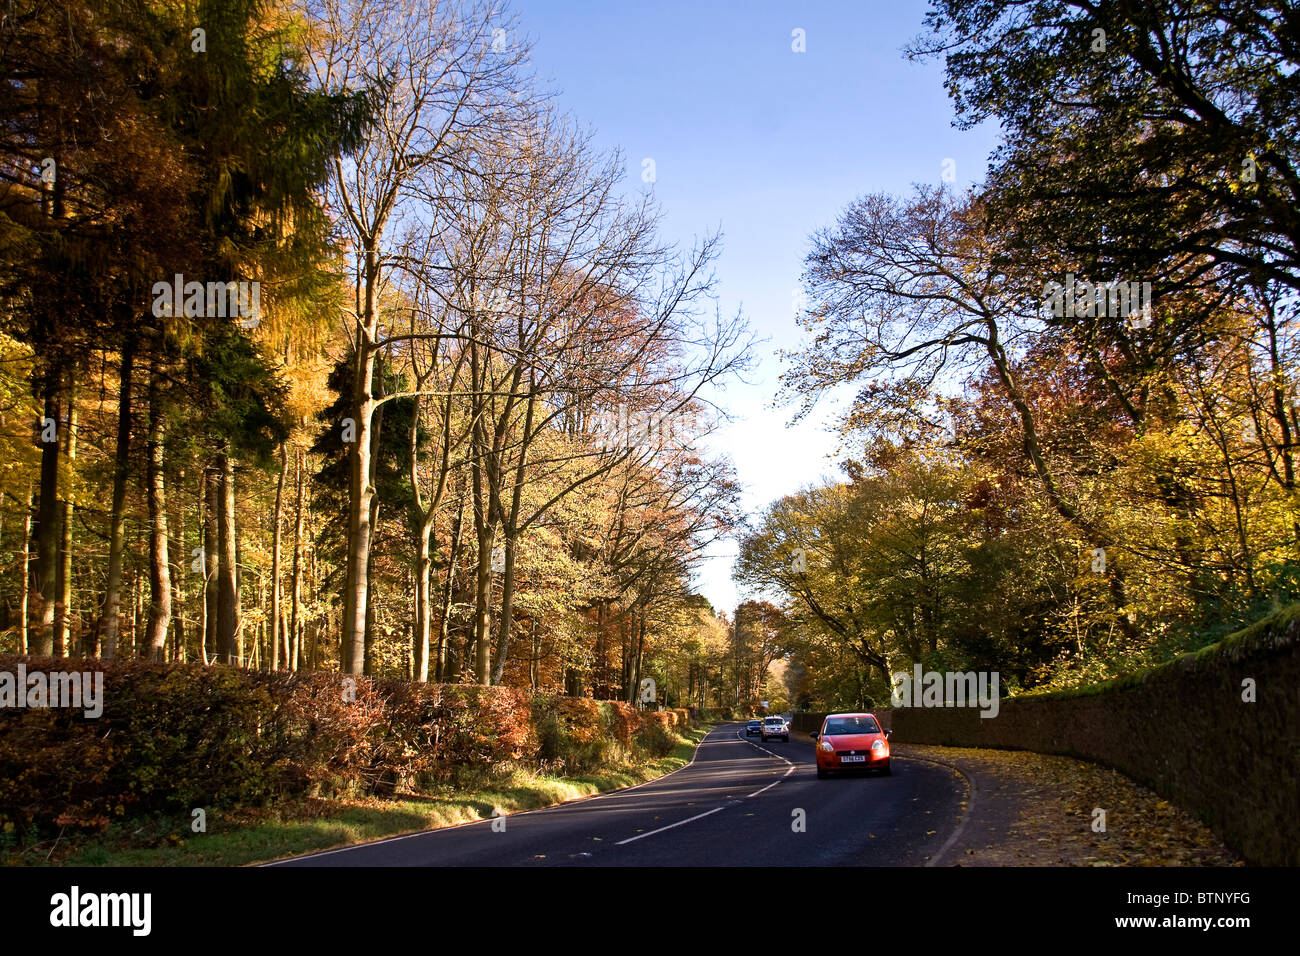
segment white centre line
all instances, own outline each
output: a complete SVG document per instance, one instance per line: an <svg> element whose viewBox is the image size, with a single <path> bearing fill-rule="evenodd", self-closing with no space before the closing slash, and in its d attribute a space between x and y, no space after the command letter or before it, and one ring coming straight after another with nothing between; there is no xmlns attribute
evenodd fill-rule
<svg viewBox="0 0 1300 956"><path fill-rule="evenodd" d="M669 825L619 841L613 845L620 846L670 830L726 809L730 804L715 808ZM785 772L781 778L762 788L748 795L747 798L757 796L782 782L791 773L797 769L797 765L782 755L763 748L741 737L737 730L737 738L761 751L784 761L787 765Z"/></svg>
<svg viewBox="0 0 1300 956"><path fill-rule="evenodd" d="M657 829L652 831L619 841L615 845L620 846L648 837L658 834L702 818L725 809L724 805L680 821Z"/></svg>
<svg viewBox="0 0 1300 956"><path fill-rule="evenodd" d="M772 751L753 743L746 738L741 738L738 730L737 737L746 743L765 753L778 758L785 762L787 766L785 772L781 778L754 792L747 795L747 798L755 797L772 788L781 783L784 778L797 769L797 765L781 754Z"/></svg>

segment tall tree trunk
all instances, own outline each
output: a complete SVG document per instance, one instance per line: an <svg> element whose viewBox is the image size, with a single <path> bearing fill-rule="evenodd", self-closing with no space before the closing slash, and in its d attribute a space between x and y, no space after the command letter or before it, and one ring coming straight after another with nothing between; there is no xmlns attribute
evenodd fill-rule
<svg viewBox="0 0 1300 956"><path fill-rule="evenodd" d="M291 652L286 658L286 666L295 671L299 669L301 645L301 635L299 629L302 577L301 554L303 523L303 464L304 452L300 449L296 449L295 461L296 465L296 510L293 553L292 584L292 597L289 634L291 645Z"/></svg>
<svg viewBox="0 0 1300 956"><path fill-rule="evenodd" d="M303 459L305 452L301 449L294 449L296 497L298 501L294 523L294 593L289 619L290 654L285 658L285 665L291 670L298 670L299 655L302 651L302 634L298 629L298 617L303 595L303 563L302 559L303 539Z"/></svg>
<svg viewBox="0 0 1300 956"><path fill-rule="evenodd" d="M475 659L475 679L478 684L489 685L491 676L491 595L492 553L495 543L495 512L491 504L491 488L496 483L483 464L486 454L476 454L472 468L474 522L478 548L474 585L475 611L472 635ZM479 449L486 450L487 444L480 434Z"/></svg>
<svg viewBox="0 0 1300 956"><path fill-rule="evenodd" d="M631 703L630 685L631 677L631 659L632 625L625 610L623 617L619 622L620 654L620 692L617 698Z"/></svg>
<svg viewBox="0 0 1300 956"><path fill-rule="evenodd" d="M281 465L276 494L273 529L271 615L271 669L280 670L281 654L281 636L283 632L281 625L281 530L284 492L288 462L286 445L282 443L280 450ZM286 661L289 657L287 647L283 656Z"/></svg>
<svg viewBox="0 0 1300 956"><path fill-rule="evenodd" d="M164 470L164 427L160 393L161 374L155 361L151 376L149 403L150 424L148 437L147 500L150 522L150 600L146 637L149 659L160 662L166 659L166 643L172 615L172 599L168 525Z"/></svg>
<svg viewBox="0 0 1300 956"><path fill-rule="evenodd" d="M220 484L217 470L205 467L202 480L203 492L203 551L204 586L203 593L203 661L205 665L216 659L219 653L218 630L218 572L220 565L220 550L218 530L218 515L220 508Z"/></svg>
<svg viewBox="0 0 1300 956"><path fill-rule="evenodd" d="M369 575L370 569L370 563L368 559L365 564L365 574L364 580L366 594L363 645L363 667L362 674L372 674L372 655L375 636L374 631L376 606L374 601L369 593L370 581ZM370 502L370 515L369 524L371 529L377 529L380 506L380 501L377 495L372 495Z"/></svg>
<svg viewBox="0 0 1300 956"><path fill-rule="evenodd" d="M645 616L643 611L640 617L639 624L640 624L635 659L635 667L633 683L633 691L634 695L639 691L643 659L646 628Z"/></svg>
<svg viewBox="0 0 1300 956"><path fill-rule="evenodd" d="M367 387L367 395L357 406L355 447L351 456L350 482L349 537L342 629L341 666L344 673L360 675L364 670L364 640L368 593L369 556L372 532L370 521L373 490L368 477L371 471L370 421L374 406Z"/></svg>
<svg viewBox="0 0 1300 956"><path fill-rule="evenodd" d="M130 645L134 650L135 656L141 658L147 658L147 649L144 639L144 630L141 626L141 620L144 614L144 576L140 568L132 568L131 584L132 600L131 629L130 634L131 638ZM139 553L140 540L137 532L135 553Z"/></svg>
<svg viewBox="0 0 1300 956"><path fill-rule="evenodd" d="M417 548L415 575L415 615L413 639L413 678L422 683L428 681L431 631L431 595L432 575L431 544L433 515L429 514L420 524Z"/></svg>
<svg viewBox="0 0 1300 956"><path fill-rule="evenodd" d="M31 481L29 480L23 509L24 519L22 545L22 560L20 581L19 653L26 655L29 651L29 618L31 561L32 501L33 494Z"/></svg>
<svg viewBox="0 0 1300 956"><path fill-rule="evenodd" d="M492 550L494 546L495 528L490 520L484 522L478 530L479 549L475 582L475 677L478 684L488 685L490 680L491 622L490 602L491 598Z"/></svg>
<svg viewBox="0 0 1300 956"><path fill-rule="evenodd" d="M172 570L173 607L174 611L172 660L183 662L187 660L186 636L185 624L186 611L184 581L186 565L185 532L185 498L182 494L177 500L175 528L173 543L170 553L175 563ZM184 489L185 471L181 470L177 475L178 486Z"/></svg>
<svg viewBox="0 0 1300 956"><path fill-rule="evenodd" d="M640 642L643 638L643 619L638 615L634 615L630 623L628 673L626 702L630 704L637 704L639 696L640 670Z"/></svg>
<svg viewBox="0 0 1300 956"><path fill-rule="evenodd" d="M643 608L640 613L633 615L631 622L629 657L629 673L627 703L632 704L639 704L640 677L644 645L645 631L645 616Z"/></svg>
<svg viewBox="0 0 1300 956"><path fill-rule="evenodd" d="M233 461L228 453L219 457L220 477L220 489L218 515L218 532L220 555L218 571L217 648L218 659L229 664L242 664L238 578L237 572L236 501Z"/></svg>
<svg viewBox="0 0 1300 956"><path fill-rule="evenodd" d="M242 663L250 656L246 646L242 615L242 596L243 576L239 569L242 556L242 551L238 534L237 511L233 503L228 512L230 518L229 533L234 545L235 558L230 564L235 584L234 589L234 606L236 625L236 655L242 666L247 666ZM232 471L230 484L232 499L234 496L234 476ZM259 606L263 603L259 598Z"/></svg>
<svg viewBox="0 0 1300 956"><path fill-rule="evenodd" d="M508 657L511 635L516 574L517 543L520 534L519 523L530 435L533 428L536 399L536 382L530 379L530 392L526 409L518 460L514 467L514 476L510 512L503 524L505 554L501 610L499 618L496 659L492 673L492 684L500 683Z"/></svg>
<svg viewBox="0 0 1300 956"><path fill-rule="evenodd" d="M103 609L102 657L110 659L116 656L120 630L122 578L124 543L125 502L130 459L132 387L135 341L134 333L128 332L122 345L118 417L112 498L110 518L108 579Z"/></svg>
<svg viewBox="0 0 1300 956"><path fill-rule="evenodd" d="M54 652L56 656L72 655L71 625L72 591L72 563L73 541L72 526L74 506L72 500L72 481L76 456L76 435L78 411L75 401L75 386L70 383L67 396L68 408L68 418L64 439L64 454L68 467L65 493L61 505L61 533L56 585L57 598L55 609L54 632Z"/></svg>
<svg viewBox="0 0 1300 956"><path fill-rule="evenodd" d="M408 469L415 509L418 520L414 566L414 589L413 622L411 646L412 668L412 679L422 683L428 682L432 621L432 555L434 526L442 489L445 485L445 473L439 477L438 487L431 502L425 501L419 471L419 450L418 437L423 407L418 397L408 435ZM424 387L425 379L421 376L416 383L417 391ZM446 452L444 447L444 464Z"/></svg>
<svg viewBox="0 0 1300 956"><path fill-rule="evenodd" d="M341 669L344 674L364 674L370 551L373 530L371 523L373 493L372 441L373 419L377 404L374 394L374 375L377 353L373 343L377 336L376 286L379 278L378 251L372 246L365 249L365 263L362 281L364 302L357 339L356 365L353 380L353 404L355 441L350 461L350 496L348 546L341 644Z"/></svg>
<svg viewBox="0 0 1300 956"><path fill-rule="evenodd" d="M285 647L284 649L285 653L282 668L289 671L292 652L292 638L289 629L289 624L287 608L282 606L281 611L280 629L284 637Z"/></svg>
<svg viewBox="0 0 1300 956"><path fill-rule="evenodd" d="M50 656L54 650L54 626L59 543L61 538L59 523L62 511L59 501L59 482L61 453L58 429L62 427L60 407L61 372L51 368L44 377L44 418L41 424L41 452L39 498L35 531L36 561L33 575L35 607L30 609L32 622L29 638L32 654Z"/></svg>
<svg viewBox="0 0 1300 956"><path fill-rule="evenodd" d="M453 681L458 676L459 660L451 668L448 661L450 637L449 630L450 610L463 535L465 496L463 492L458 496L457 513L453 523L446 582L444 588L439 627L437 681Z"/></svg>
<svg viewBox="0 0 1300 956"><path fill-rule="evenodd" d="M473 516L478 549L474 586L475 609L472 636L474 643L476 683L484 685L490 684L491 648L491 556L495 535L496 510L492 504L496 484L495 461L491 453L495 450L488 438L486 422L490 414L486 396L490 387L487 381L487 361L480 358L477 333L472 331L470 342L471 387L476 406L473 410L472 441L473 458L471 465Z"/></svg>
<svg viewBox="0 0 1300 956"><path fill-rule="evenodd" d="M369 458L369 529L366 560L363 566L364 573L358 578L364 585L365 598L363 674L372 674L372 659L374 640L375 604L369 592L370 584L369 574L370 570L369 552L379 528L379 516L381 501L377 493L377 473L384 416L384 406L377 403L386 395L383 378L385 369L381 357L375 363L375 380L373 392L376 405L372 416L371 437L372 446Z"/></svg>
<svg viewBox="0 0 1300 956"><path fill-rule="evenodd" d="M320 637L320 623L326 616L318 610L309 621L305 620L303 626L303 639L311 638L302 651L303 656L300 660L307 660L309 669L316 668ZM317 596L318 607L320 598L320 581L317 550L313 547L310 551L310 559L308 571L311 593ZM316 523L311 513L313 495L309 489L308 494L307 512L309 525L307 533L307 540L314 540Z"/></svg>

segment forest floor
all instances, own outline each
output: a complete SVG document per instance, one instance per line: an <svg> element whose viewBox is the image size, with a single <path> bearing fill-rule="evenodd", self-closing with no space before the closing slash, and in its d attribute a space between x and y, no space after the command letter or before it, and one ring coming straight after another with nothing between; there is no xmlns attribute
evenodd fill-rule
<svg viewBox="0 0 1300 956"><path fill-rule="evenodd" d="M973 795L968 795L968 818L958 842L937 860L936 866L1241 866L1244 862L1192 813L1174 805L1115 770L1084 761L1032 752L900 744L895 747L896 756L928 759L957 768L974 784Z"/></svg>
<svg viewBox="0 0 1300 956"><path fill-rule="evenodd" d="M65 837L6 854L3 862L13 865L128 866L224 866L243 865L414 832L483 820L499 815L543 808L643 783L681 768L691 761L696 745L710 728L691 729L669 756L568 777L523 771L483 775L419 795L403 795L389 798L303 799L268 808L206 815L206 832L192 833L191 817L162 817L114 825L103 834L72 839Z"/></svg>

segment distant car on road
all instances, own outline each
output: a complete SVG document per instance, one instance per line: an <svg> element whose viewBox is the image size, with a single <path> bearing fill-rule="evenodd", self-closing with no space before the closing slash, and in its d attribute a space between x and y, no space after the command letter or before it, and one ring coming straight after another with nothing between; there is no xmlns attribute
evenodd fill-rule
<svg viewBox="0 0 1300 956"><path fill-rule="evenodd" d="M748 721L746 728L746 736L751 736L757 734L761 734L762 730L762 721L757 719L752 719Z"/></svg>
<svg viewBox="0 0 1300 956"><path fill-rule="evenodd" d="M886 775L891 775L889 736L891 732L883 730L874 716L869 713L841 713L827 715L819 732L810 735L818 741L815 750L818 777L825 779L831 772L843 770L877 770Z"/></svg>
<svg viewBox="0 0 1300 956"><path fill-rule="evenodd" d="M764 718L761 726L760 735L763 742L775 737L781 737L783 741L788 742L789 738L789 728L784 719L778 716Z"/></svg>

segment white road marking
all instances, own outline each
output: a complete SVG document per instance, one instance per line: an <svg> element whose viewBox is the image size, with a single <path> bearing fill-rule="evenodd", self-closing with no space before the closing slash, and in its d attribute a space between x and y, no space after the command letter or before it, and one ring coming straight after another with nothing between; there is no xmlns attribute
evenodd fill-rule
<svg viewBox="0 0 1300 956"><path fill-rule="evenodd" d="M737 738L763 752L782 760L786 763L793 769L796 765L781 754L771 751L740 736L739 731L737 731Z"/></svg>
<svg viewBox="0 0 1300 956"><path fill-rule="evenodd" d="M433 833L492 823L492 817L411 832L322 851L316 851L250 865L258 868L276 866L311 857L322 857L428 835ZM711 730L697 742L690 761L676 770L636 785L577 798L550 806L504 815L511 818L557 810L573 805L621 795L655 783L689 768L696 763L701 747L708 739Z"/></svg>
<svg viewBox="0 0 1300 956"><path fill-rule="evenodd" d="M797 765L785 757L781 754L769 750L748 740L747 737L741 737L740 732L737 730L737 738L767 754L778 758L787 764L787 769L780 779L754 792L747 795L747 798L755 797L781 783L784 778L797 769Z"/></svg>
<svg viewBox="0 0 1300 956"><path fill-rule="evenodd" d="M975 788L973 779L958 769L946 764L924 758L911 757L902 759L915 759L938 764L950 770L954 770L968 781L969 794L967 802L967 810L956 829L935 855L924 866L934 866L959 838L970 818L973 805ZM615 844L620 846L676 828L703 818L740 803L738 800L730 800L727 804L660 828L628 838ZM747 795L746 799L758 796L776 786L797 769L798 765L781 754L769 750L748 740L738 730L735 737L765 753L783 761L787 766L781 778L756 791Z"/></svg>
<svg viewBox="0 0 1300 956"><path fill-rule="evenodd" d="M740 801L733 801L727 804L658 829L619 841L615 845L622 845L655 835L713 814L736 804ZM747 798L754 797L777 785L796 769L797 765L780 754L771 751L747 740L737 731L737 738L772 756L776 757L788 765L782 778L748 795Z"/></svg>
<svg viewBox="0 0 1300 956"><path fill-rule="evenodd" d="M967 806L960 823L940 849L925 863L926 867L936 866L940 860L955 843L964 830L972 815L973 806L975 801L976 787L974 778L959 769L946 764L941 764L937 761L928 761L955 771L967 780L968 790ZM913 757L908 759L919 759L924 760L924 758Z"/></svg>
<svg viewBox="0 0 1300 956"><path fill-rule="evenodd" d="M621 846L641 839L655 835L702 818L725 809L726 805L714 808L714 809L652 831L619 841L615 845Z"/></svg>

